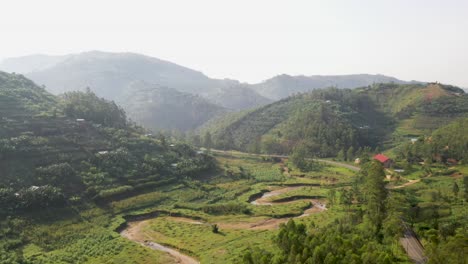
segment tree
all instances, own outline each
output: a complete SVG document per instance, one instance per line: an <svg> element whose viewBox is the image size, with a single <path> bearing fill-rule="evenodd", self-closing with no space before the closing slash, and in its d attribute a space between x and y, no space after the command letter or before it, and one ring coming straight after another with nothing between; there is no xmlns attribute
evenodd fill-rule
<svg viewBox="0 0 468 264"><path fill-rule="evenodd" d="M331 207L335 202L336 197L336 193L335 189L330 189L328 192L328 201L329 199L328 206Z"/></svg>
<svg viewBox="0 0 468 264"><path fill-rule="evenodd" d="M452 189L453 192L455 197L458 197L459 189L459 187L457 183L458 182L454 182Z"/></svg>
<svg viewBox="0 0 468 264"><path fill-rule="evenodd" d="M215 233L219 233L219 228L217 224L213 224L211 227L212 227L212 232Z"/></svg>
<svg viewBox="0 0 468 264"><path fill-rule="evenodd" d="M73 92L68 92L63 95L64 107L64 113L68 116L73 118L82 119L107 126L119 128L123 128L127 126L127 121L125 111L113 101L109 101L98 97L88 88L85 93L77 91Z"/></svg>
<svg viewBox="0 0 468 264"><path fill-rule="evenodd" d="M213 147L213 143L211 134L210 132L206 132L204 136L203 143L205 147L209 149Z"/></svg>
<svg viewBox="0 0 468 264"><path fill-rule="evenodd" d="M322 166L317 162L310 158L308 160L307 158L309 154L307 147L303 145L299 145L294 148L293 152L290 157L291 162L298 168L303 172L320 170Z"/></svg>
<svg viewBox="0 0 468 264"><path fill-rule="evenodd" d="M337 157L337 159L342 161L346 161L346 155L344 149L342 149L338 152Z"/></svg>
<svg viewBox="0 0 468 264"><path fill-rule="evenodd" d="M191 139L192 144L195 146L199 146L203 145L201 143L201 139L199 135L194 135Z"/></svg>
<svg viewBox="0 0 468 264"><path fill-rule="evenodd" d="M384 206L387 194L384 181L385 176L384 169L381 163L375 160L368 163L364 171L364 186L365 198L367 205L367 211L371 225L373 225L375 233L376 234L381 230L382 223L384 216Z"/></svg>
<svg viewBox="0 0 468 264"><path fill-rule="evenodd" d="M343 189L340 196L340 202L343 206L344 205L349 208L352 204L352 196L349 190L345 189Z"/></svg>
<svg viewBox="0 0 468 264"><path fill-rule="evenodd" d="M352 161L354 158L354 149L351 145L351 147L349 147L346 153L347 161Z"/></svg>

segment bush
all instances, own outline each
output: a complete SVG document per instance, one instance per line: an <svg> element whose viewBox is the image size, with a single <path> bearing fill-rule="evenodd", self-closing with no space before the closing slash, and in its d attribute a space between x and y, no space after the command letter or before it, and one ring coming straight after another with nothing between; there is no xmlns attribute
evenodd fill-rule
<svg viewBox="0 0 468 264"><path fill-rule="evenodd" d="M109 197L118 195L133 191L134 188L132 186L124 185L125 186L121 186L114 188L100 191L98 195L99 198L109 198Z"/></svg>

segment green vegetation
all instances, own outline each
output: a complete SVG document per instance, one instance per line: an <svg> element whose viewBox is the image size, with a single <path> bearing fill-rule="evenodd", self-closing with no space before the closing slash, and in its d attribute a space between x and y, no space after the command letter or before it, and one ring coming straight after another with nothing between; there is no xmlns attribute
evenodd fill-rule
<svg viewBox="0 0 468 264"><path fill-rule="evenodd" d="M421 240L430 263L462 263L466 260L467 236L468 169L465 164L467 144L464 96L455 88L436 84L411 86L379 85L354 91L331 89L295 96L233 118L228 130L206 130L196 141L209 149L198 149L160 134L155 137L128 121L122 109L113 102L101 99L91 92L73 92L60 97L52 96L21 76L1 73L0 78L0 101L15 101L15 106L1 107L0 138L0 263L171 263L175 260L168 254L149 248L148 240L170 247L206 263L409 263L409 258L398 240L412 228ZM427 135L390 151L395 157L393 168L384 169L379 162L370 160L373 150L396 145L399 122L408 119L416 120L427 114L447 117L448 125L428 130ZM292 153L291 157L248 154L234 151L225 152L210 148L220 144L228 149L231 145L269 153ZM397 106L390 106L377 98L392 91L410 99ZM357 173L347 168L356 156L361 158L361 171ZM421 91L432 93L430 100L420 100ZM337 157L343 164L315 157ZM421 102L411 111L411 102ZM131 234L117 232L132 229ZM427 130L407 126L418 131ZM386 142L393 136L395 141Z"/></svg>
<svg viewBox="0 0 468 264"><path fill-rule="evenodd" d="M398 149L397 154L402 158L404 158L411 162L415 162L424 161L430 163L438 161L441 162L455 163L460 162L466 163L466 158L468 155L468 135L466 132L468 128L468 118L462 118L457 120L436 130L429 137L421 137L416 141L412 143L408 143L402 146Z"/></svg>
<svg viewBox="0 0 468 264"><path fill-rule="evenodd" d="M134 121L145 125L145 127L154 131L167 130L165 131L176 130L185 131L194 129L211 119L223 114L227 112L227 109L213 103L202 97L178 91L170 88L153 85L141 81L139 82L133 82L128 88L128 92L123 96L122 105L126 110L128 114Z"/></svg>
<svg viewBox="0 0 468 264"><path fill-rule="evenodd" d="M169 182L194 178L214 167L214 160L211 156L198 152L190 146L178 143L169 145L166 141L145 136L141 128L129 125L123 111L116 104L97 97L90 91L69 93L60 98L54 97L30 81L19 75L0 73L0 98L1 103L0 138L0 169L2 173L0 180L0 238L0 263L100 263L107 262L140 263L152 260L162 259L160 253L155 253L128 242L116 235L113 230L105 229L112 216L111 211L87 216L88 208L95 211L96 204L141 194ZM114 204L115 211L128 210L130 205L121 202ZM142 257L130 256L135 246ZM144 197L151 204L158 201L157 197Z"/></svg>
<svg viewBox="0 0 468 264"><path fill-rule="evenodd" d="M311 157L335 157L340 153L340 158L350 160L346 155L365 148L391 148L416 137L431 133L438 128L468 114L468 98L461 88L439 84L376 84L371 86L352 90L331 88L293 96L254 110L209 123L200 131L211 132L215 148L223 149L234 149L256 153L283 154L292 153L295 146L306 146Z"/></svg>
<svg viewBox="0 0 468 264"><path fill-rule="evenodd" d="M341 192L340 204L344 205L347 210L347 215L324 228L318 228L312 221L306 225L301 223L297 224L293 221L289 221L286 225L282 225L280 230L274 241L279 248L278 252L267 252L263 249L253 249L246 252L243 258L244 263L384 263L407 262L401 248L395 247L401 234L400 221L401 211L405 209L404 204L396 203L397 199L387 199L384 184L384 173L382 165L377 162L371 162L363 169L362 174L357 180L362 183L359 191L344 189ZM352 200L364 202L354 204Z"/></svg>
<svg viewBox="0 0 468 264"><path fill-rule="evenodd" d="M124 110L112 102L99 98L88 88L85 92L68 92L63 95L64 107L64 112L66 116L73 118L83 119L91 121L94 123L103 125L107 127L124 128L126 125L127 119Z"/></svg>

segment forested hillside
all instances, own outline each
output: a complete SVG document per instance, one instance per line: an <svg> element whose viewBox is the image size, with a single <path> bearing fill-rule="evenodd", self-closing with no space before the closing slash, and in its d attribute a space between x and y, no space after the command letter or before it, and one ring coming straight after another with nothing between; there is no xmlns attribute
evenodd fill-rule
<svg viewBox="0 0 468 264"><path fill-rule="evenodd" d="M464 117L456 120L436 130L430 135L420 137L414 142L410 142L398 148L396 152L400 158L405 159L411 162L420 162L422 161L430 163L434 162L453 163L460 161L466 162L466 158L468 157L468 135L467 131L468 127L468 118Z"/></svg>
<svg viewBox="0 0 468 264"><path fill-rule="evenodd" d="M61 99L51 95L30 81L19 75L0 73L0 112L1 116L0 137L0 193L1 213L26 209L39 209L52 203L62 204L72 197L90 199L101 198L128 193L158 185L158 181L176 180L179 175L187 176L194 175L199 171L209 169L213 165L208 156L196 153L192 148L186 145L168 145L164 138L155 139L145 136L142 129L131 125L127 122L125 113L115 103L99 98L91 92L77 92L67 93Z"/></svg>
<svg viewBox="0 0 468 264"><path fill-rule="evenodd" d="M352 90L331 88L293 96L255 110L236 115L236 118L229 117L207 124L199 134L209 133L213 139L214 146L218 148L281 154L289 153L298 145L305 145L313 156L325 157L336 156L338 152L357 151L361 148L391 147L409 139L431 133L436 129L460 117L468 116L468 97L460 88L438 84L421 85L417 84L377 84L372 86Z"/></svg>

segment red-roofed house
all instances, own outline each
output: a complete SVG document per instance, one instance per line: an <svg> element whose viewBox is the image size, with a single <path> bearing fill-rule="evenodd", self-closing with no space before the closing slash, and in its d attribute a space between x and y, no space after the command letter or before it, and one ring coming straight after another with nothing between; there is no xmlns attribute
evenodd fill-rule
<svg viewBox="0 0 468 264"><path fill-rule="evenodd" d="M388 168L392 166L393 164L393 160L386 156L382 154L378 154L374 156L373 159L377 160L382 163L385 168Z"/></svg>

